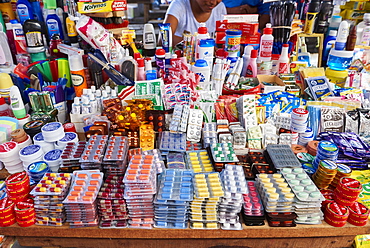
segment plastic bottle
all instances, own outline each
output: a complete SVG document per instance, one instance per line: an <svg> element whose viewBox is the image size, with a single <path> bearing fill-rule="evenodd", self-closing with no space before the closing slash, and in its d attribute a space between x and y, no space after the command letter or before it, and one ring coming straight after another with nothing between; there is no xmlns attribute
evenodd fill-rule
<svg viewBox="0 0 370 248"><path fill-rule="evenodd" d="M57 14L55 10L48 10L48 15L46 19L46 25L48 30L49 38L51 38L53 34L58 34L63 41L64 37L63 32L63 27L61 23L61 21Z"/></svg>
<svg viewBox="0 0 370 248"><path fill-rule="evenodd" d="M27 46L25 37L23 29L21 24L16 20L11 20L11 25L13 32L14 39L16 51L17 54L27 54Z"/></svg>
<svg viewBox="0 0 370 248"><path fill-rule="evenodd" d="M287 44L283 44L282 50L278 63L278 72L279 76L281 74L289 73L289 64L290 60L289 53L289 45Z"/></svg>
<svg viewBox="0 0 370 248"><path fill-rule="evenodd" d="M15 61L15 56L17 53L14 37L14 33L13 28L11 23L6 23L6 25L4 26L2 26L4 31L4 27L6 27L6 34L10 50L12 55L13 61Z"/></svg>
<svg viewBox="0 0 370 248"><path fill-rule="evenodd" d="M329 34L331 30L335 30L338 31L340 23L341 23L342 19L342 17L337 15L333 15L329 21L329 25L326 33L326 37L330 35Z"/></svg>
<svg viewBox="0 0 370 248"><path fill-rule="evenodd" d="M212 71L214 55L215 42L214 39L201 39L199 42L198 54L200 59L202 59L206 60L209 66L211 71Z"/></svg>
<svg viewBox="0 0 370 248"><path fill-rule="evenodd" d="M61 58L65 57L65 53L64 55L58 48L58 44L62 44L62 40L60 38L58 34L53 34L51 38L50 43L49 50L50 48L50 55L55 58Z"/></svg>
<svg viewBox="0 0 370 248"><path fill-rule="evenodd" d="M137 68L137 81L144 81L145 79L145 67L144 60L143 58L139 58L136 60L138 65Z"/></svg>
<svg viewBox="0 0 370 248"><path fill-rule="evenodd" d="M90 101L89 97L85 97L84 99L83 97L83 101L81 109L81 114L89 114L93 113L91 111Z"/></svg>
<svg viewBox="0 0 370 248"><path fill-rule="evenodd" d="M157 79L157 77L156 70L153 70L152 65L152 63L151 58L147 57L144 62L145 62L145 74L146 80L150 80Z"/></svg>
<svg viewBox="0 0 370 248"><path fill-rule="evenodd" d="M102 110L102 100L101 102L102 93L100 89L97 89L95 93L96 100L97 102L98 110L99 114Z"/></svg>
<svg viewBox="0 0 370 248"><path fill-rule="evenodd" d="M41 22L44 22L44 19L42 11L40 4L41 3L37 0L30 0L30 3L32 7L33 13L33 19L35 19Z"/></svg>
<svg viewBox="0 0 370 248"><path fill-rule="evenodd" d="M103 107L103 103L105 99L106 100L109 98L107 93L104 89L102 92L101 101Z"/></svg>
<svg viewBox="0 0 370 248"><path fill-rule="evenodd" d="M65 24L68 37L70 42L72 46L77 46L78 48L78 35L76 27L76 24L68 15L65 19Z"/></svg>
<svg viewBox="0 0 370 248"><path fill-rule="evenodd" d="M71 80L73 84L77 98L81 96L83 92L84 91L82 90L87 88L87 86L83 64L82 57L81 55L73 55L69 56L69 63L71 76Z"/></svg>
<svg viewBox="0 0 370 248"><path fill-rule="evenodd" d="M251 51L254 50L253 46L246 46L244 49L244 54L242 55L243 61L243 70L242 68L241 76L246 76L247 69L249 62L251 54Z"/></svg>
<svg viewBox="0 0 370 248"><path fill-rule="evenodd" d="M21 24L23 25L26 20L32 19L34 18L33 9L29 1L27 0L18 0L16 4L16 10Z"/></svg>
<svg viewBox="0 0 370 248"><path fill-rule="evenodd" d="M335 44L335 49L338 50L344 50L344 49L346 45L347 39L349 32L349 25L347 21L342 21L339 27L337 36Z"/></svg>
<svg viewBox="0 0 370 248"><path fill-rule="evenodd" d="M201 88L204 90L210 90L210 71L209 66L206 60L200 59L198 59L192 67L191 69L194 73L199 75L200 76L199 83L200 88Z"/></svg>
<svg viewBox="0 0 370 248"><path fill-rule="evenodd" d="M346 50L349 51L353 51L355 47L357 39L357 35L356 26L353 26L348 36L346 46Z"/></svg>
<svg viewBox="0 0 370 248"><path fill-rule="evenodd" d="M257 61L258 50L252 50L251 52L251 56L248 64L246 73L246 77L256 77L257 75Z"/></svg>
<svg viewBox="0 0 370 248"><path fill-rule="evenodd" d="M0 116L10 116L11 111L8 104L5 102L5 98L1 97L0 98Z"/></svg>
<svg viewBox="0 0 370 248"><path fill-rule="evenodd" d="M199 50L200 40L203 39L209 39L210 37L208 30L206 26L206 23L200 23L200 27L198 29L198 34L196 36L195 41L196 46L195 55L195 59L200 59L199 54Z"/></svg>
<svg viewBox="0 0 370 248"><path fill-rule="evenodd" d="M304 33L309 34L313 34L314 29L318 14L319 14L320 8L321 5L320 0L312 0L309 4L308 10L307 12L305 24L304 29Z"/></svg>
<svg viewBox="0 0 370 248"><path fill-rule="evenodd" d="M272 51L274 38L272 34L272 31L271 24L267 22L266 27L263 31L263 35L261 37L259 55L259 59L262 61L271 61Z"/></svg>
<svg viewBox="0 0 370 248"><path fill-rule="evenodd" d="M19 119L26 117L26 112L24 104L18 87L13 85L10 89L10 94L9 92L11 104L11 108L15 117Z"/></svg>
<svg viewBox="0 0 370 248"><path fill-rule="evenodd" d="M370 13L365 13L364 16L363 21L358 24L357 27L357 40L356 45L361 45L363 33L365 28L369 25L370 21Z"/></svg>
<svg viewBox="0 0 370 248"><path fill-rule="evenodd" d="M332 15L334 6L331 0L327 0L322 2L319 14L318 15L317 22L314 33L326 33L329 25L329 19Z"/></svg>
<svg viewBox="0 0 370 248"><path fill-rule="evenodd" d="M307 52L307 46L305 42L305 39L300 39L301 41L300 50L299 48L298 57L298 61L302 61L307 62L307 63L310 68L311 64L311 57L310 53Z"/></svg>
<svg viewBox="0 0 370 248"><path fill-rule="evenodd" d="M334 44L336 40L337 30L331 30L329 33L329 34L324 41L323 58L323 64L326 65L326 62L328 58L329 53Z"/></svg>
<svg viewBox="0 0 370 248"><path fill-rule="evenodd" d="M158 49L157 48L155 57L157 69L157 78L160 78L165 75L165 50L163 49Z"/></svg>
<svg viewBox="0 0 370 248"><path fill-rule="evenodd" d="M91 113L97 113L98 111L98 104L96 99L94 95L95 94L90 94L89 97L90 103Z"/></svg>
<svg viewBox="0 0 370 248"><path fill-rule="evenodd" d="M144 25L143 38L143 55L149 57L154 57L156 50L156 37L153 25L149 23L148 23Z"/></svg>
<svg viewBox="0 0 370 248"><path fill-rule="evenodd" d="M74 101L72 105L71 114L81 114L81 110L80 97L76 97L75 96Z"/></svg>
<svg viewBox="0 0 370 248"><path fill-rule="evenodd" d="M13 64L13 59L10 48L8 43L7 36L3 30L3 28L1 24L0 26L0 72L5 72L9 73L12 71L14 63Z"/></svg>
<svg viewBox="0 0 370 248"><path fill-rule="evenodd" d="M112 89L111 92L111 96L110 97L111 99L116 98L117 98L117 91L114 89Z"/></svg>
<svg viewBox="0 0 370 248"><path fill-rule="evenodd" d="M41 60L45 60L46 58L43 36L43 29L42 25L39 21L35 20L26 20L23 25L23 29L26 40L27 46L27 52L30 53L32 62L33 62Z"/></svg>
<svg viewBox="0 0 370 248"><path fill-rule="evenodd" d="M90 87L91 93L94 94L96 93L96 86L94 85Z"/></svg>
<svg viewBox="0 0 370 248"><path fill-rule="evenodd" d="M368 18L364 21L365 23L365 27L363 29L362 34L360 39L360 43L359 45L365 46L369 46L370 40L370 21Z"/></svg>

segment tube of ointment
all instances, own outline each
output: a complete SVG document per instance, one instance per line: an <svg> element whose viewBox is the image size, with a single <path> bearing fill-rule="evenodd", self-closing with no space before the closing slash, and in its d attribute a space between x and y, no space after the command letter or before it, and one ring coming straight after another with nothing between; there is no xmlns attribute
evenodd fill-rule
<svg viewBox="0 0 370 248"><path fill-rule="evenodd" d="M166 23L162 24L161 23L157 25L159 25L159 29L162 41L162 47L165 51L166 53L170 52L170 43L171 39L169 38L173 35L170 32L170 23Z"/></svg>

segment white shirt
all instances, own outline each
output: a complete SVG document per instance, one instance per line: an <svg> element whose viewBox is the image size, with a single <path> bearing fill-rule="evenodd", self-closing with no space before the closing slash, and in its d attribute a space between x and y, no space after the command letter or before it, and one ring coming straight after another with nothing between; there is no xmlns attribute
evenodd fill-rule
<svg viewBox="0 0 370 248"><path fill-rule="evenodd" d="M178 24L177 29L175 33L176 36L182 37L184 31L188 31L193 34L197 31L200 24L196 19L193 14L190 3L190 0L175 0L171 2L171 3L167 11L166 15L173 15L178 20ZM225 4L221 2L213 9L209 18L206 22L206 26L211 37L213 37L216 27L216 20L223 20L223 15L227 14Z"/></svg>

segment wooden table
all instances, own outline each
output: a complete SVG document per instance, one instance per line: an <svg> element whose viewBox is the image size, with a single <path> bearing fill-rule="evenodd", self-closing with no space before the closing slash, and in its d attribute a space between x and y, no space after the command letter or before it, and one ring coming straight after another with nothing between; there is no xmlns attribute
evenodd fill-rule
<svg viewBox="0 0 370 248"><path fill-rule="evenodd" d="M363 227L356 227L347 223L344 227L340 228L331 227L325 223L321 225L299 225L296 227L274 227L272 228L267 226L249 227L244 226L244 230L238 231L211 230L175 229L130 229L132 228L118 229L80 228L70 228L66 225L62 227L54 227L34 226L26 228L22 228L16 225L5 228L0 228L0 234L16 237L21 245L27 246L62 247L92 247L96 248L100 247L109 248L135 247L146 248L158 247L163 248L173 248L230 247L266 247L270 248L277 247L281 248L286 247L324 248L345 247L350 247L356 235L370 233L370 224Z"/></svg>

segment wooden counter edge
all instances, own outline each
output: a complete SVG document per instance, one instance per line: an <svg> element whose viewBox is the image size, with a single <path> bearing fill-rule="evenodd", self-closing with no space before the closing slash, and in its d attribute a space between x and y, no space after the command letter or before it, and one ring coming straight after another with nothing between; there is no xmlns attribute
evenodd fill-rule
<svg viewBox="0 0 370 248"><path fill-rule="evenodd" d="M113 239L117 238L134 239L199 239L252 238L285 238L304 237L353 236L361 234L366 234L370 233L370 223L362 227L357 227L347 223L344 227L336 228L325 223L320 225L299 225L296 227L269 227L269 225L253 227L248 227L243 225L244 229L240 231L230 231L218 229L214 230L176 229L162 229L158 228L152 229L135 229L131 228L117 229L100 229L96 227L82 228L69 228L68 224L61 227L33 226L25 228L20 227L16 224L10 227L0 228L0 234L4 235L22 237L54 237L87 238L108 238Z"/></svg>

